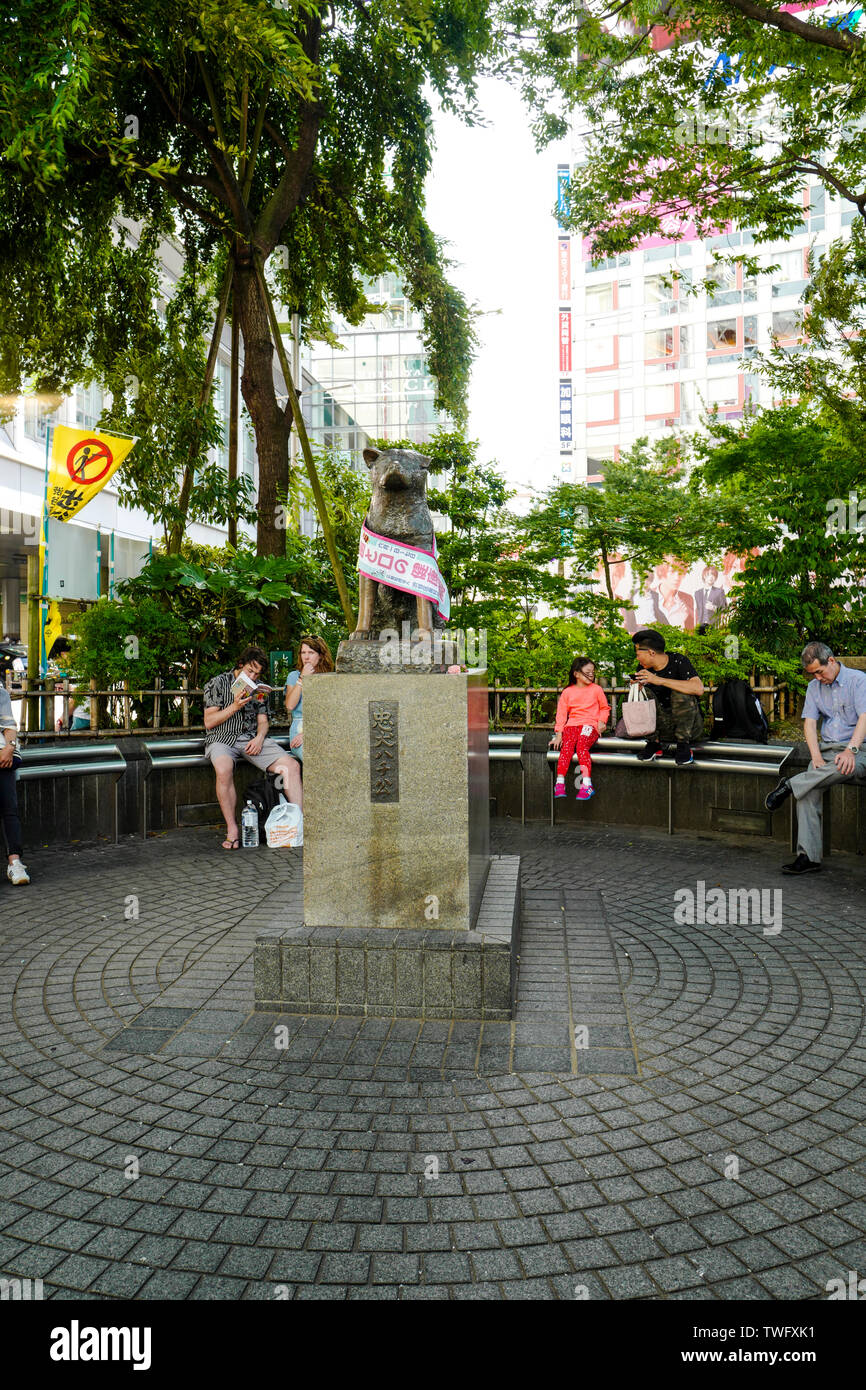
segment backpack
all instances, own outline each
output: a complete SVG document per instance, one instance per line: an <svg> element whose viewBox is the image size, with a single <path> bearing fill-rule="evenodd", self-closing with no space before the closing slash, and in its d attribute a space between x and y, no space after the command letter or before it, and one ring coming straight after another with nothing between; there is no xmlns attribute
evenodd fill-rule
<svg viewBox="0 0 866 1390"><path fill-rule="evenodd" d="M280 802L281 793L276 784L276 775L265 775L261 779L251 782L242 795L244 804L251 803L258 813L260 842L265 843L265 827L269 814Z"/></svg>
<svg viewBox="0 0 866 1390"><path fill-rule="evenodd" d="M769 724L759 699L747 680L731 678L723 681L715 691L712 702L714 718L712 736L715 740L726 739L767 744L769 735Z"/></svg>

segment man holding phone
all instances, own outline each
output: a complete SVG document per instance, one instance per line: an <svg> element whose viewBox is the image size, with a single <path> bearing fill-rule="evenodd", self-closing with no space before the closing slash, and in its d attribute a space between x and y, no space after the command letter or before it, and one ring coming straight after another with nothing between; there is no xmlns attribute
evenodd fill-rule
<svg viewBox="0 0 866 1390"><path fill-rule="evenodd" d="M226 837L221 847L226 851L238 849L240 844L236 814L237 795L234 783L234 764L241 756L263 772L282 775L281 787L290 802L300 805L302 800L300 772L296 761L268 736L269 722L264 702L257 699L253 688L268 666L268 657L260 647L250 646L241 653L234 670L220 673L209 680L204 691L205 753L215 768L217 797L226 822ZM249 678L250 688L235 694L232 688L241 674Z"/></svg>
<svg viewBox="0 0 866 1390"><path fill-rule="evenodd" d="M630 679L639 684L647 696L656 701L656 738L649 740L637 756L642 762L663 756L663 741L676 741L675 761L677 766L688 766L694 762L691 744L702 739L704 732L704 722L698 698L705 692L703 682L688 658L682 653L666 652L664 638L654 629L641 629L632 638L640 668Z"/></svg>

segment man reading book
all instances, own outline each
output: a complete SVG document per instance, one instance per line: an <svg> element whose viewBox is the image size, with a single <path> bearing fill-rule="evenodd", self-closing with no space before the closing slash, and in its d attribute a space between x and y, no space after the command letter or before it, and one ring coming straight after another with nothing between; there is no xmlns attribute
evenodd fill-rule
<svg viewBox="0 0 866 1390"><path fill-rule="evenodd" d="M283 792L292 803L302 805L301 777L297 761L268 736L268 718L262 697L269 689L260 679L268 664L268 659L261 647L249 646L239 655L235 668L212 677L205 687L204 696L205 752L215 768L217 797L226 822L226 836L222 846L224 850L238 849L240 844L236 814L237 797L234 782L234 764L241 756L261 770L271 774L281 774Z"/></svg>

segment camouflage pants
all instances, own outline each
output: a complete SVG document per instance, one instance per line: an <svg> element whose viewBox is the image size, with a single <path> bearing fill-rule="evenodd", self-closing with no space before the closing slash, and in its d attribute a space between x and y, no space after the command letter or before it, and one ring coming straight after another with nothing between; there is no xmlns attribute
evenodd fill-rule
<svg viewBox="0 0 866 1390"><path fill-rule="evenodd" d="M670 708L663 707L657 698L656 687L648 684L644 686L645 693L656 701L656 737L659 742L685 741L691 743L699 741L704 737L704 722L698 698L678 691L670 691Z"/></svg>

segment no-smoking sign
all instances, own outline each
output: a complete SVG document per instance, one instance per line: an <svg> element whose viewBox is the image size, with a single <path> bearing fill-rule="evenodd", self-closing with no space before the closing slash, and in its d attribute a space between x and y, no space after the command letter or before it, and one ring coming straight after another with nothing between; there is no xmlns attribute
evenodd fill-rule
<svg viewBox="0 0 866 1390"><path fill-rule="evenodd" d="M72 480L79 484L88 485L100 482L110 471L114 461L112 451L102 439L94 438L78 441L69 451L66 461L67 472Z"/></svg>

